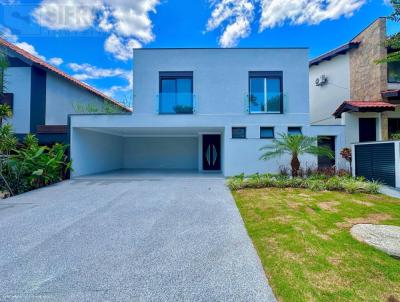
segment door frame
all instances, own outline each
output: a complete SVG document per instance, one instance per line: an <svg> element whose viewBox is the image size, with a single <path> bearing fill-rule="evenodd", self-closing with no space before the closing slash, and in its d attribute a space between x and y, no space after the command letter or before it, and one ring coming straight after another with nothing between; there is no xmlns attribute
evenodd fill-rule
<svg viewBox="0 0 400 302"><path fill-rule="evenodd" d="M212 131L208 132L200 132L198 133L199 137L199 144L198 148L199 152L198 151L199 155L198 159L199 161L198 168L199 166L199 172L208 173L219 173L223 172L224 168L224 147L223 132L219 131ZM205 135L219 135L220 137L220 142L221 148L220 152L221 156L221 169L219 170L204 170L203 167L203 136Z"/></svg>

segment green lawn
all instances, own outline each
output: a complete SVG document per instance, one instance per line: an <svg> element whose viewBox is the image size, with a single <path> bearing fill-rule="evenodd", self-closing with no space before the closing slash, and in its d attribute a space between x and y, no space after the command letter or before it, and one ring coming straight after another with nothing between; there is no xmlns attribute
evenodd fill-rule
<svg viewBox="0 0 400 302"><path fill-rule="evenodd" d="M268 188L266 189L242 189L233 193L249 234L252 239L278 301L388 301L390 295L392 301L400 300L400 261L352 238L349 230L354 223L382 223L400 226L400 200L381 195L351 194L339 192L317 192L301 189L286 189Z"/></svg>

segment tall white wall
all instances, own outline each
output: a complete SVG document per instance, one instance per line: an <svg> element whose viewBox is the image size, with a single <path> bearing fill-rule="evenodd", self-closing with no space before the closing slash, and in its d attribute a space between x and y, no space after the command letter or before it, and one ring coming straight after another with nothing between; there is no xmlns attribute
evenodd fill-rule
<svg viewBox="0 0 400 302"><path fill-rule="evenodd" d="M175 169L198 170L198 137L132 137L124 139L124 160L123 167L129 169Z"/></svg>
<svg viewBox="0 0 400 302"><path fill-rule="evenodd" d="M103 104L103 99L97 96L61 77L50 72L47 72L46 85L46 125L67 125L68 114L79 113L74 109L74 104L92 104L97 106L101 111Z"/></svg>
<svg viewBox="0 0 400 302"><path fill-rule="evenodd" d="M285 95L285 114L281 118L287 118L286 114L308 114L309 110L308 101L308 49L140 49L134 51L134 72L133 76L134 102L134 114L157 114L157 96L159 92L159 71L193 71L194 94L196 95L196 115L247 115L245 103L245 98L249 93L249 71L283 71L283 91Z"/></svg>
<svg viewBox="0 0 400 302"><path fill-rule="evenodd" d="M341 119L335 119L332 115L342 102L350 99L350 79L349 54L337 56L328 61L324 61L317 65L310 66L309 80L310 102L310 106L311 124L320 125L339 125L342 123ZM328 79L328 84L321 86L315 86L315 80L322 75L326 75Z"/></svg>
<svg viewBox="0 0 400 302"><path fill-rule="evenodd" d="M71 132L71 157L74 171L72 173L72 177L74 177L102 172L115 170L123 168L123 138L118 136L112 135L81 129L73 128Z"/></svg>
<svg viewBox="0 0 400 302"><path fill-rule="evenodd" d="M7 121L13 125L13 129L15 133L30 133L30 117L31 85L31 67L9 67L6 71L6 92L12 93L14 94L13 113L13 117Z"/></svg>

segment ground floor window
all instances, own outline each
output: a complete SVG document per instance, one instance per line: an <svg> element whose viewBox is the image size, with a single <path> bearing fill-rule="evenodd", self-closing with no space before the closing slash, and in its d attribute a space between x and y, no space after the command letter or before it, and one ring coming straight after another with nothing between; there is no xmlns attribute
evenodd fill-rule
<svg viewBox="0 0 400 302"><path fill-rule="evenodd" d="M388 121L388 134L389 140L392 136L393 135L397 133L400 133L400 118L389 118Z"/></svg>
<svg viewBox="0 0 400 302"><path fill-rule="evenodd" d="M261 127L260 130L260 138L267 139L275 138L274 137L274 128L272 127Z"/></svg>
<svg viewBox="0 0 400 302"><path fill-rule="evenodd" d="M300 127L288 127L288 134L291 135L302 135L302 128Z"/></svg>
<svg viewBox="0 0 400 302"><path fill-rule="evenodd" d="M333 136L321 136L323 137L318 137L318 146L321 147L326 147L332 150L333 154L335 154L335 137ZM326 156L318 156L318 168L329 168L334 166L335 164L335 158L336 157L330 158Z"/></svg>
<svg viewBox="0 0 400 302"><path fill-rule="evenodd" d="M359 142L377 141L376 140L376 118L359 118Z"/></svg>
<svg viewBox="0 0 400 302"><path fill-rule="evenodd" d="M232 138L237 139L245 139L246 137L246 127L232 127Z"/></svg>

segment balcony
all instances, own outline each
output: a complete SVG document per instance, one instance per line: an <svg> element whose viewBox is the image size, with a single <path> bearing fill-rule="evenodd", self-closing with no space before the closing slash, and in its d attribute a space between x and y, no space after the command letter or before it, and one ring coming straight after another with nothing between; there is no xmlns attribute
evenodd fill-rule
<svg viewBox="0 0 400 302"><path fill-rule="evenodd" d="M158 114L194 114L195 110L195 95L192 93L162 93L157 96L157 102Z"/></svg>
<svg viewBox="0 0 400 302"><path fill-rule="evenodd" d="M284 93L270 93L267 95L263 93L255 93L250 95L246 95L245 99L245 103L246 111L251 114L257 114L261 113L270 114L283 114Z"/></svg>

